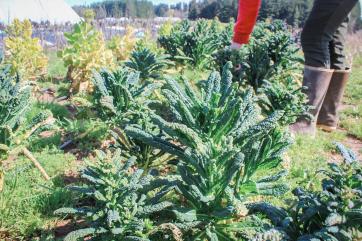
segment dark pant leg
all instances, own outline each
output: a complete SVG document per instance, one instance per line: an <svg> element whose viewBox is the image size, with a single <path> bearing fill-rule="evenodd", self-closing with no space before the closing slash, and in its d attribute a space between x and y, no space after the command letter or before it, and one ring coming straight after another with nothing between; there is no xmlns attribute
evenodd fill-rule
<svg viewBox="0 0 362 241"><path fill-rule="evenodd" d="M331 69L340 70L346 70L350 69L350 65L349 67L346 59L345 48L346 37L348 33L348 27L349 17L347 17L342 23L336 31L333 36L333 40L329 43L330 58L331 64Z"/></svg>
<svg viewBox="0 0 362 241"><path fill-rule="evenodd" d="M333 41L333 36L352 10L355 5L357 4L358 0L315 0L313 8L304 27L301 38L303 51L305 56L305 64L312 67L331 68L331 63L330 42Z"/></svg>

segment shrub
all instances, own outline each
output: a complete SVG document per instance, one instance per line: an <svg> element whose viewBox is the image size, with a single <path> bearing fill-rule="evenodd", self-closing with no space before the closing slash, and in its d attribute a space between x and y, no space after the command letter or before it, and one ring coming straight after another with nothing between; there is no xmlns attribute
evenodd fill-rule
<svg viewBox="0 0 362 241"><path fill-rule="evenodd" d="M344 160L342 164L329 163L329 169L317 171L325 176L322 182L322 191L306 191L298 188L293 191L298 200L289 213L283 209L272 207L266 204L258 204L251 209L261 211L269 216L278 228L288 234L290 240L314 240L318 241L329 240L360 240L362 237L361 227L362 211L362 182L361 178L362 170L360 162L357 160L355 154L340 144L337 144L338 150L342 153Z"/></svg>
<svg viewBox="0 0 362 241"><path fill-rule="evenodd" d="M103 67L114 68L114 59L111 51L106 49L105 42L102 33L98 31L87 22L83 22L75 25L73 32L64 34L69 45L63 50L58 53L63 60L68 70L67 78L72 81L71 89L70 91L75 93L82 92L88 92L92 91L92 86L90 82L92 77L92 70L99 70Z"/></svg>
<svg viewBox="0 0 362 241"><path fill-rule="evenodd" d="M100 152L97 153L97 161L94 163L89 162L87 167L82 172L82 177L87 181L85 186L73 187L71 189L88 198L93 205L84 204L80 207L74 208L62 208L55 211L55 214L67 214L74 215L82 219L87 221L88 227L76 230L68 234L65 239L69 241L83 239L87 237L96 238L100 240L140 240L147 241L148 237L156 228L157 224L150 220L150 215L171 206L170 202L160 200L165 193L156 191L159 190L164 191L173 188L154 180L152 176L144 174L143 170L134 168L136 161L134 157L125 162L121 155L120 150L113 155L107 154Z"/></svg>
<svg viewBox="0 0 362 241"><path fill-rule="evenodd" d="M141 46L137 46L132 53L129 61L125 62L125 66L136 71L140 72L140 78L143 82L152 78L156 79L162 77L162 71L169 66L173 65L173 62L169 61L170 55L155 54L149 49L145 47Z"/></svg>
<svg viewBox="0 0 362 241"><path fill-rule="evenodd" d="M279 130L277 122L282 114L276 113L264 120L258 119L260 116L254 103L254 97L250 91L243 96L232 83L231 64L225 66L222 77L216 72L212 73L199 94L187 80L183 80L184 89L173 79L168 79L163 91L176 122L169 122L155 114L151 113L151 120L164 132L164 137L159 137L136 125L126 127L126 131L131 137L176 156L179 161L177 168L181 180L177 185L177 192L182 198L182 202L173 209L174 217L174 225L183 230L187 240L232 240L240 238L249 229L263 230L266 224L257 217L249 217L245 203L251 195L281 195L288 189L285 185L277 182L286 172L273 172L274 168L282 161L281 155L289 144L289 140L285 134ZM268 171L271 176L255 178L255 173L262 170Z"/></svg>
<svg viewBox="0 0 362 241"><path fill-rule="evenodd" d="M222 48L230 43L232 34L229 30L230 28L223 29L223 28L219 26L217 21L210 22L205 20L198 20L193 27L190 21L186 20L179 23L172 28L171 34L161 35L158 39L161 46L165 49L166 53L172 56L175 61L183 64L185 63L199 69L210 68L213 63L212 55L220 48Z"/></svg>
<svg viewBox="0 0 362 241"><path fill-rule="evenodd" d="M158 36L169 36L171 35L174 23L170 21L165 21L167 22L163 23L158 31Z"/></svg>
<svg viewBox="0 0 362 241"><path fill-rule="evenodd" d="M30 20L25 20L22 22L17 19L15 19L12 24L7 27L6 31L7 37L5 38L4 45L5 54L4 57L4 64L11 64L10 72L13 76L19 74L22 80L35 79L46 74L47 68L47 64L48 60L44 54L38 38L32 38L32 26Z"/></svg>

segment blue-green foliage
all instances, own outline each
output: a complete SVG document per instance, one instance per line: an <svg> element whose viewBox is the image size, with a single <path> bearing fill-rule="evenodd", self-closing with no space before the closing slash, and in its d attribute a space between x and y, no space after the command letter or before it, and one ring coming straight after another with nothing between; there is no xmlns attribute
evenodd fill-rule
<svg viewBox="0 0 362 241"><path fill-rule="evenodd" d="M247 54L244 55L241 71L243 71L242 77L242 81L252 86L256 90L264 85L264 80L271 80L280 75L292 74L294 72L299 70L302 59L298 53L299 49L285 23L281 21L277 20L270 23L259 23L255 28L249 45L245 46Z"/></svg>
<svg viewBox="0 0 362 241"><path fill-rule="evenodd" d="M10 144L12 132L19 127L19 123L24 116L30 105L31 87L26 84L20 84L18 77L11 77L10 72L10 67L5 67L0 70L0 144L4 144L8 145Z"/></svg>
<svg viewBox="0 0 362 241"><path fill-rule="evenodd" d="M71 189L80 194L85 196L92 205L83 204L82 206L74 208L62 208L55 211L55 214L65 214L75 216L87 222L88 226L85 228L76 230L68 234L65 239L67 241L84 240L85 237L92 237L92 240L121 240L119 241L130 240L147 241L149 236L156 228L155 223L150 220L149 216L171 206L170 202L160 200L163 196L172 186L164 185L168 183L160 180L155 180L152 176L145 174L143 170L135 168L136 158L133 157L126 161L121 155L120 150L112 155L101 152L97 152L97 162L89 162L87 167L82 172L81 177L86 180L85 186L73 187Z"/></svg>
<svg viewBox="0 0 362 241"><path fill-rule="evenodd" d="M153 53L151 50L146 47L142 46L136 46L136 47L131 54L130 60L125 62L125 66L129 68L139 72L141 81L147 81L150 79L159 79L162 75L162 71L168 67L173 65L173 62L169 60L171 56L169 55L165 55Z"/></svg>
<svg viewBox="0 0 362 241"><path fill-rule="evenodd" d="M164 133L164 137L155 136L136 125L126 127L126 133L133 138L141 141L146 144L162 150L178 157L179 161L177 169L182 181L177 184L177 192L185 198L183 204L174 209L175 225L184 230L189 240L234 240L248 228L244 219L239 219L247 216L247 209L244 203L250 196L262 194L279 195L284 193L287 189L286 185L277 182L285 175L284 171L277 173L273 170L282 160L282 155L291 142L279 128L278 121L282 116L283 112L277 112L264 119L260 119L260 115L255 105L255 98L250 90L242 95L238 90L238 86L232 83L231 64L227 63L221 76L216 72L212 73L199 92L189 81L183 79L183 88L176 80L168 79L163 91L176 122L169 122L155 114L151 114L151 119ZM254 174L261 170L268 170L272 176L255 179ZM251 222L250 227L256 228L264 225Z"/></svg>
<svg viewBox="0 0 362 241"><path fill-rule="evenodd" d="M304 116L310 118L312 118L309 113L311 107L307 104L308 102L307 96L303 93L306 87L300 87L290 76L285 78L284 83L279 81L265 81L264 86L259 89L258 92L260 94L258 99L258 103L261 108L264 115L269 115L277 110L283 110L284 114L280 121L281 124L286 126L295 123L299 117Z"/></svg>
<svg viewBox="0 0 362 241"><path fill-rule="evenodd" d="M309 108L307 105L307 98L297 80L300 78L301 68L300 70L302 60L299 56L299 50L294 41L290 32L282 21L274 21L271 23L260 23L256 26L249 44L242 47L239 51L233 50L228 47L217 52L214 57L217 66L220 70L230 60L236 68L233 71L233 80L241 83L246 88L252 87L259 97L258 101L262 110L263 114L268 115L278 110L284 110L284 115L280 122L284 125L288 125L295 122L299 116L307 115Z"/></svg>
<svg viewBox="0 0 362 241"><path fill-rule="evenodd" d="M154 134L158 134L160 131L157 126L151 123L149 116L150 109L148 107L149 104L154 102L151 97L152 93L161 86L156 83L141 83L138 72L134 72L125 68L121 68L113 72L103 70L98 73L94 73L94 84L96 88L94 93L94 97L99 115L102 119L110 124L112 128L110 131L116 142L116 146L127 152L129 156L136 156L140 166L146 170L160 165L172 159L171 155L165 153L161 150L156 150L150 146L144 144L132 139L125 135L123 129L128 124L136 124Z"/></svg>
<svg viewBox="0 0 362 241"><path fill-rule="evenodd" d="M94 72L93 82L95 86L94 97L97 110L102 118L106 121L119 125L123 125L132 119L137 118L144 113L149 102L148 98L159 85L157 84L141 83L138 72L134 72L126 68L120 68L112 72L105 69L99 72Z"/></svg>
<svg viewBox="0 0 362 241"><path fill-rule="evenodd" d="M264 203L255 205L250 209L259 211L267 215L279 229L288 234L289 240L308 241L344 241L361 240L362 236L362 168L360 162L356 159L356 155L341 144L337 144L337 147L344 159L343 163L338 164L330 162L328 170L321 170L317 173L325 175L322 184L322 191L306 191L298 188L293 191L298 200L296 204L289 213L282 209L273 207Z"/></svg>
<svg viewBox="0 0 362 241"><path fill-rule="evenodd" d="M209 68L213 65L213 54L219 49L229 45L232 37L232 24L225 28L221 28L216 20L211 22L204 20L199 20L195 22L194 27L192 21L184 20L172 28L170 35L162 36L158 37L158 41L165 50L167 54L171 55L174 60L179 63L188 64L198 69Z"/></svg>

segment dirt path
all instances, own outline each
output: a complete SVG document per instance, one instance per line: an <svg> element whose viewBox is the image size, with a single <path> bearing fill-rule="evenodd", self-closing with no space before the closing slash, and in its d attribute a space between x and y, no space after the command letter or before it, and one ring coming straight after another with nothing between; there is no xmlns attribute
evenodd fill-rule
<svg viewBox="0 0 362 241"><path fill-rule="evenodd" d="M361 140L350 135L348 135L346 139L342 142L345 146L353 150L357 155L362 162L362 140Z"/></svg>
<svg viewBox="0 0 362 241"><path fill-rule="evenodd" d="M349 149L350 149L357 155L357 159L361 161L362 163L362 140L355 137L351 135L347 135L345 139L339 142L341 143L346 147ZM329 153L329 158L330 162L334 162L338 163L342 161L342 157L341 157L340 153L334 151ZM347 133L347 131L343 129L340 129L338 130L344 133Z"/></svg>

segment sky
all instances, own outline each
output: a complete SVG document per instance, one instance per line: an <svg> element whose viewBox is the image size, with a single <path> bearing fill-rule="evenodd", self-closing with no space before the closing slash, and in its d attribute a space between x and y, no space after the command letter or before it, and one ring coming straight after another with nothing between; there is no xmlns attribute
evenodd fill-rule
<svg viewBox="0 0 362 241"><path fill-rule="evenodd" d="M102 0L65 0L68 4L72 5L76 5L89 4L95 2L99 2ZM149 0L151 1L155 4L163 3L167 3L172 4L180 2L188 2L191 0Z"/></svg>

